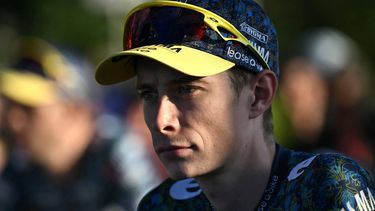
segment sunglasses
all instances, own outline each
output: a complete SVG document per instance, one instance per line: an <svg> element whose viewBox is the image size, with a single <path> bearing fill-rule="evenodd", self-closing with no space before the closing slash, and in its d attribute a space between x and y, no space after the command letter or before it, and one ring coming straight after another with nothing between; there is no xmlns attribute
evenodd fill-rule
<svg viewBox="0 0 375 211"><path fill-rule="evenodd" d="M151 2L140 5L131 11L127 17L124 30L124 50L126 50L147 45L158 44L174 44L199 41L203 41L207 43L216 43L221 41L230 42L237 42L247 47L260 62L264 69L270 69L268 64L258 51L245 36L240 33L235 27L226 20L218 15L212 12L194 5L170 1L165 1L161 2Z"/></svg>

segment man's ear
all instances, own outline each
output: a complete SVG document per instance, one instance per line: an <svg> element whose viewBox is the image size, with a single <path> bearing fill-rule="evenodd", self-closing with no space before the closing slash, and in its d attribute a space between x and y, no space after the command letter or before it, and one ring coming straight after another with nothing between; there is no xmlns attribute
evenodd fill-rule
<svg viewBox="0 0 375 211"><path fill-rule="evenodd" d="M272 71L268 70L264 70L264 71L257 73L250 83L251 83L251 88L253 91L253 101L251 101L249 118L254 118L264 113L271 105L276 94L276 92L278 84L277 77Z"/></svg>

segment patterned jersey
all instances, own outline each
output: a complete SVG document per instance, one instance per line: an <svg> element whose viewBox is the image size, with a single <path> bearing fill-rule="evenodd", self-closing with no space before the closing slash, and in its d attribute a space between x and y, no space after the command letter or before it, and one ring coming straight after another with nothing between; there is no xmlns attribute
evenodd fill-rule
<svg viewBox="0 0 375 211"><path fill-rule="evenodd" d="M351 159L342 155L333 153L315 154L293 151L277 145L276 155L273 162L271 173L267 186L262 197L255 210L328 210L351 211L357 210L364 211L375 210L375 198L374 200L375 187L372 179L366 171ZM151 191L143 198L138 207L139 211L148 210L159 211L176 210L180 211L187 210L214 210L210 203L197 183L194 179L191 178L178 181L167 179L160 185Z"/></svg>

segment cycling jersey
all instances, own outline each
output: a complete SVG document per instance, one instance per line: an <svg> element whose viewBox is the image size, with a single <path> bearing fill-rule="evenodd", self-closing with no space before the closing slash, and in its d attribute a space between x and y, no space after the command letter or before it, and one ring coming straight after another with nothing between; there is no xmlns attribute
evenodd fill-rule
<svg viewBox="0 0 375 211"><path fill-rule="evenodd" d="M315 154L293 151L277 145L275 155L269 180L263 195L255 210L331 210L348 211L359 210L364 211L371 210L375 210L375 202L374 198L375 188L374 183L368 173L353 160L340 154L334 153ZM149 210L215 210L213 208L196 181L191 178L177 181L168 179L151 191L143 198L138 207L139 211Z"/></svg>

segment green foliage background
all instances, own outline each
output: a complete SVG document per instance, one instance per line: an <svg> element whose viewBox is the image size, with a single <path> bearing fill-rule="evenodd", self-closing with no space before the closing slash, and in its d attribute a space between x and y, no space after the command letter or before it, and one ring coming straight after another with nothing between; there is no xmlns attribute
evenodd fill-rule
<svg viewBox="0 0 375 211"><path fill-rule="evenodd" d="M125 14L138 0L113 1L99 0L85 0L65 0L61 1L45 0L1 0L0 15L0 25L14 28L19 35L26 35L39 36L55 43L70 47L88 56L92 62L97 63L112 51L108 46L118 46L117 50L121 50L121 32L122 28L121 21ZM298 36L303 32L313 27L329 26L334 27L350 36L360 47L372 67L374 67L375 55L375 0L369 0L264 0L263 5L276 26L279 36L281 61L285 58L285 54ZM101 5L118 4L111 7L116 9L117 14L109 15L107 8L102 6L96 6L96 12L87 8L87 4L94 4L101 1ZM3 40L0 32L0 49L1 55L5 55L12 50L5 48L10 45ZM118 23L117 29L109 34L109 30L113 28L114 23ZM123 9L123 14L117 13ZM4 61L0 57L0 63Z"/></svg>
<svg viewBox="0 0 375 211"><path fill-rule="evenodd" d="M282 52L287 50L287 47L301 33L313 27L333 27L343 32L352 38L360 47L368 57L370 61L375 61L374 41L375 35L375 1L371 0L327 0L289 0L285 1L275 0L266 0L265 6L279 33L280 47Z"/></svg>

